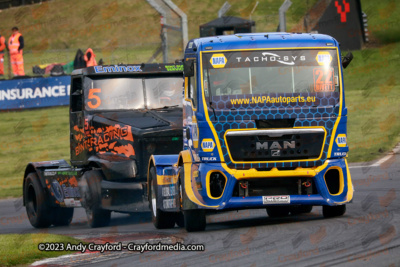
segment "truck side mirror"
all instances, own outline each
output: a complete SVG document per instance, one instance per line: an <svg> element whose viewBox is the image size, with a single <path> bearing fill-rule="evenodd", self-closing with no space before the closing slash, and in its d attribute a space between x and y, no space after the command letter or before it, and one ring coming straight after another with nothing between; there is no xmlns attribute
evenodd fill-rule
<svg viewBox="0 0 400 267"><path fill-rule="evenodd" d="M342 64L343 68L345 68L349 65L353 58L353 54L350 52L348 52L345 57L342 58Z"/></svg>
<svg viewBox="0 0 400 267"><path fill-rule="evenodd" d="M194 61L191 59L186 59L184 62L184 77L190 77L194 76Z"/></svg>

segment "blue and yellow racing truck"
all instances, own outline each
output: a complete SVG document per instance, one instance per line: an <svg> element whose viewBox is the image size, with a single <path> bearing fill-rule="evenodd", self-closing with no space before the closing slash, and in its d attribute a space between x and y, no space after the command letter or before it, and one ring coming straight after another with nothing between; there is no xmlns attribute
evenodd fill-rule
<svg viewBox="0 0 400 267"><path fill-rule="evenodd" d="M186 47L184 59L183 148L179 155L151 155L148 169L148 197L154 223L157 228L169 228L177 224L185 227L187 231L205 230L207 210L222 211L265 207L270 218L310 212L314 206L321 206L325 217L341 216L346 212L346 206L353 198L353 187L346 157L348 152L346 139L347 117L342 70L353 59L350 52L342 59L338 41L329 36L320 34L259 33L209 37L191 40Z"/></svg>

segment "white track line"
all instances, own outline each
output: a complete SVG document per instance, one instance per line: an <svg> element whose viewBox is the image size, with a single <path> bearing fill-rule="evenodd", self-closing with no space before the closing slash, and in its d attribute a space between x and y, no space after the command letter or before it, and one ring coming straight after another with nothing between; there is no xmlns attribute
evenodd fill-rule
<svg viewBox="0 0 400 267"><path fill-rule="evenodd" d="M42 260L37 261L31 264L31 266L35 266L46 265L55 261L56 260L65 260L73 258L79 257L83 254L77 254L77 253L75 254L65 255L57 257L50 258Z"/></svg>
<svg viewBox="0 0 400 267"><path fill-rule="evenodd" d="M371 165L367 165L353 166L349 166L349 170L351 168L357 168L374 167L378 167L382 164L388 160L393 156L394 156L394 154L390 154L379 160L375 163Z"/></svg>

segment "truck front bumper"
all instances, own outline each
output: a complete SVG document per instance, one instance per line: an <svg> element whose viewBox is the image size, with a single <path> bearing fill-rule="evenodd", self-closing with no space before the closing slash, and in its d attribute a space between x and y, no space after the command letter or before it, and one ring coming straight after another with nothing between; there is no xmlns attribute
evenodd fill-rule
<svg viewBox="0 0 400 267"><path fill-rule="evenodd" d="M208 163L200 164L199 168L200 178L203 185L202 189L194 193L198 207L200 208L220 210L225 209L234 209L261 208L273 205L330 205L328 206L341 205L350 202L353 197L353 187L347 162L344 158L327 160L322 166L314 168L298 168L294 170L283 170L273 169L269 171L245 170L227 170L226 167L218 163ZM312 193L302 194L270 194L254 196L238 196L234 192L240 181L246 181L270 179L301 179L304 178L310 178L315 188ZM210 195L210 173L215 171L223 173L226 178L226 184L221 197L214 197ZM267 196L285 197L290 201L283 203L275 203L266 201ZM328 176L337 175L337 178L332 178L336 181L331 183ZM195 191L195 186L191 186Z"/></svg>

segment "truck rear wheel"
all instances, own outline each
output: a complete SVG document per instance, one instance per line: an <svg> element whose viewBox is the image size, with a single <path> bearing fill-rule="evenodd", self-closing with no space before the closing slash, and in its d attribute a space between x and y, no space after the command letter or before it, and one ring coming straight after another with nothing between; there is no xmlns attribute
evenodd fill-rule
<svg viewBox="0 0 400 267"><path fill-rule="evenodd" d="M85 172L79 184L80 189L82 198L82 206L85 208L89 226L93 228L107 226L109 225L111 216L111 211L102 209L101 206L101 181L103 177L101 171L95 170Z"/></svg>
<svg viewBox="0 0 400 267"><path fill-rule="evenodd" d="M154 166L150 168L149 176L150 196L150 207L152 215L152 219L154 226L158 229L162 229L173 228L175 224L176 218L176 213L169 212L165 212L159 209L158 209L157 205L158 187L157 181L156 170Z"/></svg>
<svg viewBox="0 0 400 267"><path fill-rule="evenodd" d="M270 207L266 208L268 216L272 218L284 217L288 216L290 211L290 207L280 206L273 206L275 207Z"/></svg>
<svg viewBox="0 0 400 267"><path fill-rule="evenodd" d="M29 173L25 179L25 185L24 190L26 211L30 222L33 227L38 228L44 228L49 227L52 223L52 213L46 196L44 190L41 185L38 177L36 173Z"/></svg>
<svg viewBox="0 0 400 267"><path fill-rule="evenodd" d="M53 214L53 225L56 226L66 226L70 224L72 220L74 212L74 208L66 208L56 207L58 208L54 208L52 212Z"/></svg>
<svg viewBox="0 0 400 267"><path fill-rule="evenodd" d="M326 218L328 218L340 216L344 215L346 211L346 205L340 205L338 206L323 206L323 216Z"/></svg>

